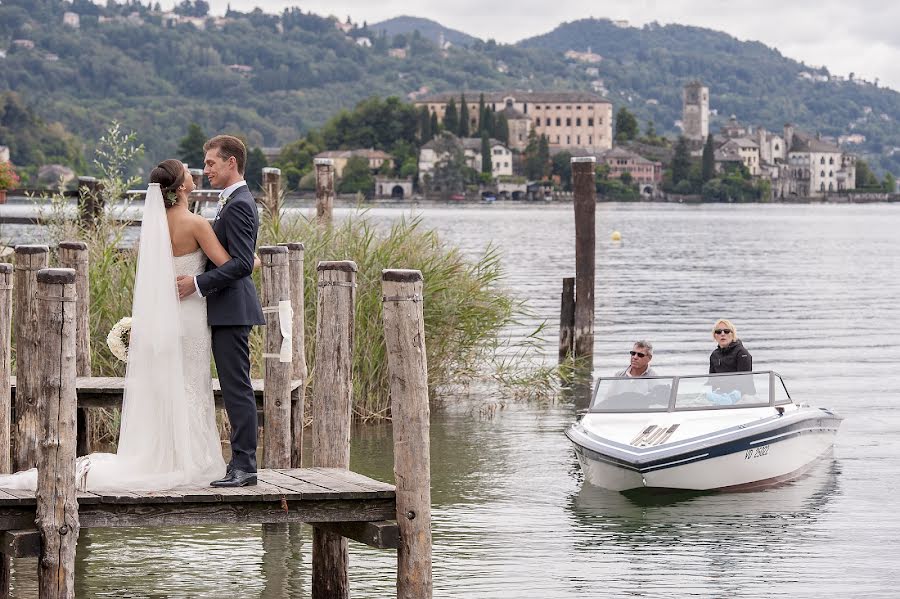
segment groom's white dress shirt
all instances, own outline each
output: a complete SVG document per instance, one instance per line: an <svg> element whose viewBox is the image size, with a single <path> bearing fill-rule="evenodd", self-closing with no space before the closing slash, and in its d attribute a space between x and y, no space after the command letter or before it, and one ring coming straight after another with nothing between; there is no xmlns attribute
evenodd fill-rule
<svg viewBox="0 0 900 599"><path fill-rule="evenodd" d="M227 187L220 192L219 196L219 200L226 199L226 200L239 188L248 184L243 179ZM194 278L195 289L198 296L202 297L197 281L196 275ZM224 205L219 205L217 215L224 207Z"/></svg>

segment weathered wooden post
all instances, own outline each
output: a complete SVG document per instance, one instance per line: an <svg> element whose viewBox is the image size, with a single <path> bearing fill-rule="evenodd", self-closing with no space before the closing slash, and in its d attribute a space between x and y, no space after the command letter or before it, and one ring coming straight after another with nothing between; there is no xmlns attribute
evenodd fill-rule
<svg viewBox="0 0 900 599"><path fill-rule="evenodd" d="M262 179L263 189L266 199L268 209L274 214L278 214L280 210L281 190L281 169L272 167L264 167L262 170Z"/></svg>
<svg viewBox="0 0 900 599"><path fill-rule="evenodd" d="M394 468L396 489L397 519L400 535L398 551L397 594L398 599L427 599L432 597L432 541L431 526L429 404L423 309L423 277L419 270L384 270L382 276L384 328L389 371L394 450Z"/></svg>
<svg viewBox="0 0 900 599"><path fill-rule="evenodd" d="M195 190L202 189L203 170L198 168L189 168L189 172L192 178ZM191 212L200 214L202 202L199 196L195 196L189 203L189 209Z"/></svg>
<svg viewBox="0 0 900 599"><path fill-rule="evenodd" d="M92 226L103 212L104 208L102 197L102 187L99 180L93 177L82 176L78 178L78 187L80 192L79 215L81 221L84 226Z"/></svg>
<svg viewBox="0 0 900 599"><path fill-rule="evenodd" d="M575 319L575 279L571 277L563 278L563 288L561 298L560 323L558 357L558 362L563 363L568 359L573 350L573 338Z"/></svg>
<svg viewBox="0 0 900 599"><path fill-rule="evenodd" d="M291 467L300 468L302 464L303 433L305 416L305 390L308 375L305 354L305 285L304 276L305 247L303 243L292 242L284 244L289 250L289 260L291 303L293 310L293 325L292 329L293 357L292 379L300 382L297 401L292 401L291 424Z"/></svg>
<svg viewBox="0 0 900 599"><path fill-rule="evenodd" d="M11 473L11 389L10 385L11 365L11 337L13 265L6 263L0 263L0 474Z"/></svg>
<svg viewBox="0 0 900 599"><path fill-rule="evenodd" d="M595 248L595 224L596 202L595 165L596 160L593 156L572 158L576 243L576 264L574 334L574 354L583 368L592 369L593 363L594 331Z"/></svg>
<svg viewBox="0 0 900 599"><path fill-rule="evenodd" d="M15 398L16 428L13 462L13 471L23 470L35 467L37 463L37 446L40 433L41 414L37 406L40 372L37 368L38 355L44 352L44 341L37 330L37 307L35 299L38 271L48 266L49 248L45 245L20 245L15 248L13 319L15 330L16 364L17 386Z"/></svg>
<svg viewBox="0 0 900 599"><path fill-rule="evenodd" d="M39 407L42 418L42 440L38 453L38 476L36 494L36 524L41 536L41 554L38 571L39 598L75 598L74 571L76 547L80 529L75 483L76 407L76 307L76 272L71 269L43 269L37 273L36 301L38 308L37 334L41 340L42 351L32 357L34 361L23 365L39 375Z"/></svg>
<svg viewBox="0 0 900 599"><path fill-rule="evenodd" d="M312 466L319 467L349 468L350 452L350 430L352 411L352 398L351 375L357 264L351 261L320 262L317 266L318 278L315 371L313 386L312 423ZM337 534L315 528L313 534L312 565L312 599L345 599L349 597L347 539Z"/></svg>
<svg viewBox="0 0 900 599"><path fill-rule="evenodd" d="M263 311L266 315L264 362L264 410L265 428L263 453L266 468L291 468L291 406L292 342L288 338L292 333L292 319L291 315L288 248L281 246L263 246L258 249L262 264L261 278Z"/></svg>
<svg viewBox="0 0 900 599"><path fill-rule="evenodd" d="M333 218L334 186L334 164L332 159L324 158L314 159L316 174L316 203L317 223L324 225L331 225Z"/></svg>
<svg viewBox="0 0 900 599"><path fill-rule="evenodd" d="M65 241L59 243L59 254L58 259L60 267L73 269L76 273L76 372L77 376L88 377L92 375L90 336L90 321L89 252L86 243L75 241ZM87 455L90 451L90 440L91 436L89 415L87 408L79 408L77 412L77 442L76 449L77 455Z"/></svg>

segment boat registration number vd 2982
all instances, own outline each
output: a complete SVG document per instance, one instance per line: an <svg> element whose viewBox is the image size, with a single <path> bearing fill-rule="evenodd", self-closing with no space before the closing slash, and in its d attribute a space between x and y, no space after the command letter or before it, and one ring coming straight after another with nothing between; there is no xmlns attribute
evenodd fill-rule
<svg viewBox="0 0 900 599"><path fill-rule="evenodd" d="M767 455L769 451L769 445L764 445L759 447L746 450L745 455L745 459L747 460Z"/></svg>

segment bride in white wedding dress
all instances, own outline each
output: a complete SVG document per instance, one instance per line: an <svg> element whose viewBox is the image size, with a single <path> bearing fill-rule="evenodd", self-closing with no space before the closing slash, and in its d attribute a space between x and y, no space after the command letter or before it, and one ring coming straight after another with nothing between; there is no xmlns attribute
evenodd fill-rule
<svg viewBox="0 0 900 599"><path fill-rule="evenodd" d="M194 187L190 174L180 162L170 158L153 169L145 201L132 310L132 326L117 454L95 453L78 458L76 464L76 484L80 490L115 492L163 490L190 485L207 485L224 474L226 468L216 425L210 367L211 347L205 299L196 294L180 302L175 285L176 275L196 275L203 272L208 257L218 266L231 258L218 241L208 221L187 209L188 196ZM0 488L35 489L37 480L36 469L0 476Z"/></svg>

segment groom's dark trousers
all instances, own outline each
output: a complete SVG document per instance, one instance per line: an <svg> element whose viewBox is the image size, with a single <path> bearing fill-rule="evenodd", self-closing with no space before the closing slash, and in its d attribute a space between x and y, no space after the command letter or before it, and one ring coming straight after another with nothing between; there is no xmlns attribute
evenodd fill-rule
<svg viewBox="0 0 900 599"><path fill-rule="evenodd" d="M251 326L211 326L212 349L223 395L223 400L231 429L230 443L232 455L230 464L235 468L247 472L257 472L256 455L258 422L256 402L250 378L249 339Z"/></svg>
<svg viewBox="0 0 900 599"><path fill-rule="evenodd" d="M250 378L249 347L249 334L252 326L266 323L251 276L258 228L258 212L252 195L246 185L235 190L219 212L213 225L214 232L232 259L218 267L209 261L206 272L197 276L196 281L201 294L207 298L207 315L212 334L212 349L221 386L225 408L232 428L231 441L232 458L231 467L249 473L256 472L257 424L257 409Z"/></svg>

